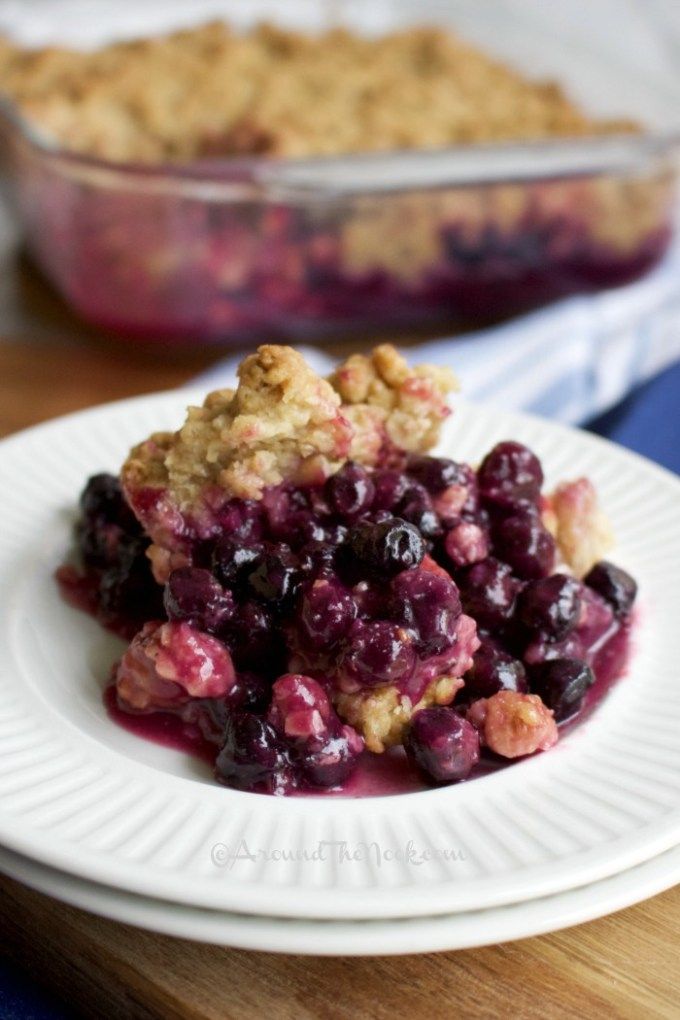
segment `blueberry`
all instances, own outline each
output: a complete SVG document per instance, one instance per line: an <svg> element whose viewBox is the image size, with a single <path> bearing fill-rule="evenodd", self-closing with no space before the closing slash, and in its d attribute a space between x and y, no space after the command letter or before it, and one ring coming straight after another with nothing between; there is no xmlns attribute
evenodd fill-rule
<svg viewBox="0 0 680 1020"><path fill-rule="evenodd" d="M508 509L512 509L537 503L543 481L543 471L539 460L528 448L517 442L506 441L498 444L487 454L478 470L478 480L480 493L484 501Z"/></svg>
<svg viewBox="0 0 680 1020"><path fill-rule="evenodd" d="M127 531L140 534L141 530L132 512L125 501L119 479L111 474L101 473L90 478L81 494L79 504L84 518L89 522L96 522L115 524Z"/></svg>
<svg viewBox="0 0 680 1020"><path fill-rule="evenodd" d="M238 670L251 669L269 676L281 672L280 668L283 650L281 641L270 614L265 607L255 601L249 600L238 606L227 632L228 643L231 648Z"/></svg>
<svg viewBox="0 0 680 1020"><path fill-rule="evenodd" d="M429 541L433 541L442 535L443 531L439 518L429 502L418 499L413 499L401 505L399 513L402 518L415 526L423 537Z"/></svg>
<svg viewBox="0 0 680 1020"><path fill-rule="evenodd" d="M248 576L248 587L252 595L276 611L281 611L290 607L297 593L300 583L300 567L298 559L288 546L278 542L270 547L255 568Z"/></svg>
<svg viewBox="0 0 680 1020"><path fill-rule="evenodd" d="M478 733L472 725L449 707L435 706L417 712L411 722L404 741L405 749L410 761L435 782L456 782L468 777L473 767L478 763L480 750Z"/></svg>
<svg viewBox="0 0 680 1020"><path fill-rule="evenodd" d="M382 620L367 622L356 620L349 631L342 663L360 683L366 686L378 686L383 684L396 683L409 677L415 665L415 652L402 628L393 623Z"/></svg>
<svg viewBox="0 0 680 1020"><path fill-rule="evenodd" d="M585 654L584 645L578 633L574 631L568 635L565 639L558 641L543 637L532 640L524 649L522 656L525 665L532 665L556 658L571 658L582 659Z"/></svg>
<svg viewBox="0 0 680 1020"><path fill-rule="evenodd" d="M275 536L296 547L306 542L317 541L323 541L326 537L326 529L316 515L307 509L299 509L289 513L272 529Z"/></svg>
<svg viewBox="0 0 680 1020"><path fill-rule="evenodd" d="M407 461L406 469L409 475L423 486L431 494L438 494L448 487L455 484L467 485L469 477L467 465L461 465L450 459L418 455L410 455Z"/></svg>
<svg viewBox="0 0 680 1020"><path fill-rule="evenodd" d="M371 507L375 493L375 488L371 477L366 469L357 463L348 461L338 472L327 479L324 491L329 504L333 511L341 517L352 520Z"/></svg>
<svg viewBox="0 0 680 1020"><path fill-rule="evenodd" d="M521 584L513 577L509 567L493 558L489 557L456 575L459 583L463 607L466 613L474 618L479 626L494 629L503 625L510 619Z"/></svg>
<svg viewBox="0 0 680 1020"><path fill-rule="evenodd" d="M348 727L337 726L316 737L305 742L293 751L295 764L301 770L303 781L312 786L327 788L337 786L346 781L357 765L361 748L361 741L348 735Z"/></svg>
<svg viewBox="0 0 680 1020"><path fill-rule="evenodd" d="M145 539L123 536L117 544L115 557L108 567L102 572L99 584L99 607L104 616L112 616L131 621L144 621L164 616L162 595L163 591L153 578L149 561L145 553L149 543Z"/></svg>
<svg viewBox="0 0 680 1020"><path fill-rule="evenodd" d="M409 484L408 478L400 472L392 470L380 470L373 473L374 495L372 505L372 510L379 510L394 511L403 499L407 492Z"/></svg>
<svg viewBox="0 0 680 1020"><path fill-rule="evenodd" d="M556 546L552 536L545 528L537 514L529 513L516 513L497 522L493 531L493 542L495 555L509 565L517 576L525 581L548 576L554 567Z"/></svg>
<svg viewBox="0 0 680 1020"><path fill-rule="evenodd" d="M357 607L349 591L338 580L322 579L315 582L303 595L300 611L300 621L303 632L310 643L315 647L332 645L345 635L357 615Z"/></svg>
<svg viewBox="0 0 680 1020"><path fill-rule="evenodd" d="M604 598L612 606L617 616L626 616L631 610L637 595L637 583L627 572L607 561L600 561L594 565L584 579L585 584Z"/></svg>
<svg viewBox="0 0 680 1020"><path fill-rule="evenodd" d="M488 698L502 690L508 690L523 693L527 691L526 671L522 663L488 641L484 641L474 655L472 668L465 674L465 686L462 694L471 699Z"/></svg>
<svg viewBox="0 0 680 1020"><path fill-rule="evenodd" d="M276 792L292 785L292 769L285 745L272 725L260 716L244 712L236 712L228 716L223 745L216 759L216 777L227 785L242 790Z"/></svg>
<svg viewBox="0 0 680 1020"><path fill-rule="evenodd" d="M539 695L547 707L551 709L557 722L562 722L579 712L586 692L594 681L594 675L588 665L581 660L568 658L546 660L530 668L530 687L532 692Z"/></svg>
<svg viewBox="0 0 680 1020"><path fill-rule="evenodd" d="M546 578L530 581L519 595L517 606L517 617L530 632L558 641L564 639L578 624L581 607L581 586L574 578L558 573Z"/></svg>
<svg viewBox="0 0 680 1020"><path fill-rule="evenodd" d="M229 693L229 708L250 712L262 712L266 710L271 694L271 684L260 674L251 671L243 670L237 673L236 680Z"/></svg>
<svg viewBox="0 0 680 1020"><path fill-rule="evenodd" d="M337 545L326 541L312 541L303 546L299 553L299 561L301 573L315 577L322 576L333 571L337 552Z"/></svg>
<svg viewBox="0 0 680 1020"><path fill-rule="evenodd" d="M391 518L381 523L362 523L351 530L348 537L348 553L363 567L371 573L379 577L390 577L403 570L419 565L426 553L423 539L415 526L398 518Z"/></svg>
<svg viewBox="0 0 680 1020"><path fill-rule="evenodd" d="M219 511L218 518L220 529L230 540L240 545L249 544L260 541L263 534L263 516L261 504L254 500L235 498L227 502L223 508Z"/></svg>
<svg viewBox="0 0 680 1020"><path fill-rule="evenodd" d="M164 604L169 619L189 622L199 630L215 634L222 629L234 614L234 602L231 593L223 588L208 570L190 567L183 567L175 570L170 574L164 593Z"/></svg>
<svg viewBox="0 0 680 1020"><path fill-rule="evenodd" d="M215 545L212 557L212 569L219 582L226 588L238 590L244 586L248 574L261 562L264 555L264 544L245 544L240 540L224 535Z"/></svg>
<svg viewBox="0 0 680 1020"><path fill-rule="evenodd" d="M416 647L421 654L428 655L438 654L451 647L455 639L457 622L462 610L458 590L453 581L441 575L416 568L399 574L392 582L393 602L393 611L396 619L416 633Z"/></svg>

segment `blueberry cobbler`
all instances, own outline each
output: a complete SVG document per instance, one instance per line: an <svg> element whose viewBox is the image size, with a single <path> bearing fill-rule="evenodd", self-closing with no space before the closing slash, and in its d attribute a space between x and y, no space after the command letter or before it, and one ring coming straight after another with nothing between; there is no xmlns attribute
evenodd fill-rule
<svg viewBox="0 0 680 1020"><path fill-rule="evenodd" d="M102 474L89 479L81 498L76 534L80 563L57 572L63 593L130 641L114 671L107 699L119 718L170 722L213 760L217 780L237 789L278 794L338 789L351 792L357 775L378 757L396 776L408 762L418 783L452 783L555 745L564 726L585 713L600 691L623 667L636 583L604 558L612 538L589 479L579 478L544 494L542 464L528 448L509 439L494 446L477 467L432 454L456 379L448 370L425 366L410 368L392 346L382 345L368 355L352 355L328 380L318 377L292 348L263 345L240 365L238 389L212 392L175 433L157 433L133 448L118 478Z"/></svg>
<svg viewBox="0 0 680 1020"><path fill-rule="evenodd" d="M98 50L26 49L0 37L0 91L45 150L31 148L6 129L16 191L31 247L44 271L84 316L118 332L155 339L279 339L373 324L401 327L454 319L482 321L506 316L568 294L619 285L638 277L658 261L670 242L675 204L675 169L671 159L642 157L631 170L488 177L507 146L561 144L557 165L569 163L567 143L635 135L641 128L629 119L592 117L555 81L537 79L530 65L523 74L442 27L416 26L374 37L338 28L312 35L261 24L245 31L214 22L161 37L115 42ZM437 150L478 145L481 177L459 185L447 178L428 184ZM354 159L343 164L342 187L324 185L327 171L347 155L398 154L380 165L393 184L385 191L367 184ZM292 163L316 167L311 188L286 176ZM405 151L425 153L423 179L405 171ZM66 157L53 160L55 147Z"/></svg>

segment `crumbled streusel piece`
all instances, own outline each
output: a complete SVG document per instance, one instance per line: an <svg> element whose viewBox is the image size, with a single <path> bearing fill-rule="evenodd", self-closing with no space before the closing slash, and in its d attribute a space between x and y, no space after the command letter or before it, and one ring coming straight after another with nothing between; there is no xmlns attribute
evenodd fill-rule
<svg viewBox="0 0 680 1020"><path fill-rule="evenodd" d="M432 705L449 705L464 682L462 678L447 676L432 680L415 706L409 698L392 685L370 690L364 689L355 693L340 693L336 695L335 706L339 715L363 736L367 749L375 753L381 753L390 747L400 744L407 726L414 713Z"/></svg>
<svg viewBox="0 0 680 1020"><path fill-rule="evenodd" d="M484 743L497 754L507 758L514 758L532 754L539 750L547 750L558 742L558 729L552 711L548 709L538 695L503 690L486 699L481 699L473 703L468 712L468 718L479 731Z"/></svg>
<svg viewBox="0 0 680 1020"><path fill-rule="evenodd" d="M449 392L458 388L456 377L450 369L424 365L411 368L406 361L390 344L379 345L369 356L357 354L351 356L330 376L330 381L342 398L344 412L354 428L350 457L363 463L374 464L384 443L411 452L429 450L436 444L442 422L450 412L446 397Z"/></svg>
<svg viewBox="0 0 680 1020"><path fill-rule="evenodd" d="M555 537L561 556L577 577L582 578L595 563L602 559L613 544L613 533L608 519L599 507L597 493L592 482L586 478L560 484L548 499L543 521Z"/></svg>

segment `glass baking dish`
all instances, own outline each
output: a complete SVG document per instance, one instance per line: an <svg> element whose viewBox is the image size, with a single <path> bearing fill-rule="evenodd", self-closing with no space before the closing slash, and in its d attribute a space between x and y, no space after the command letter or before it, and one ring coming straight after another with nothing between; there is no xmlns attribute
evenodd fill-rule
<svg viewBox="0 0 680 1020"><path fill-rule="evenodd" d="M642 133L528 143L492 144L436 150L283 161L259 157L154 167L114 164L62 151L40 136L5 102L0 113L0 135L6 159L9 195L21 221L29 253L55 287L82 317L128 338L235 343L271 338L314 339L341 332L427 327L445 323L483 324L567 295L618 285L639 278L660 260L674 230L676 158L679 140L680 81L655 58L644 68L620 51L621 35L590 16L579 37L578 2L550 4L550 20L535 2L375 3L368 13L355 3L305 2L282 18L280 6L256 0L245 7L237 2L206 5L205 15L220 12L240 25L267 18L312 29L340 21L356 30L380 32L412 22L447 24L487 51L536 74L556 77L594 115L638 117L647 127ZM149 9L164 17L149 30L171 29L187 19L186 10L166 3ZM117 3L109 34L125 34L125 15L135 7ZM57 23L61 40L70 28L64 3ZM191 5L191 22L201 20L201 4ZM106 18L98 16L97 31L107 33ZM139 33L139 20L130 19L130 34Z"/></svg>

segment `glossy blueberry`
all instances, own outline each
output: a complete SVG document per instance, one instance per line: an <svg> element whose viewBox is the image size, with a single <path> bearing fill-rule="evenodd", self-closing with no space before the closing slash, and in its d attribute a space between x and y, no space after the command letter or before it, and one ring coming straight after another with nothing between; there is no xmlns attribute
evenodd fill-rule
<svg viewBox="0 0 680 1020"><path fill-rule="evenodd" d="M362 568L379 577L391 577L403 570L419 565L425 553L424 540L415 526L399 518L390 518L382 523L361 523L350 531L346 548Z"/></svg>
<svg viewBox="0 0 680 1020"><path fill-rule="evenodd" d="M335 474L329 477L325 484L325 495L331 509L341 517L352 520L371 507L375 493L375 488L371 477L366 469L353 461L349 461Z"/></svg>
<svg viewBox="0 0 680 1020"><path fill-rule="evenodd" d="M280 667L283 651L280 637L275 628L271 614L264 606L254 600L248 600L237 607L228 631L228 644L232 649L238 670L250 669L268 676L281 672Z"/></svg>
<svg viewBox="0 0 680 1020"><path fill-rule="evenodd" d="M509 566L490 557L457 574L463 607L466 613L474 618L480 626L492 630L503 625L510 619L521 584L513 577Z"/></svg>
<svg viewBox="0 0 680 1020"><path fill-rule="evenodd" d="M225 590L208 570L191 567L183 567L175 570L170 574L164 593L164 606L169 619L188 622L200 630L211 633L217 633L229 622L234 612L234 602L231 593Z"/></svg>
<svg viewBox="0 0 680 1020"><path fill-rule="evenodd" d="M451 709L443 706L436 706L421 710L414 715L404 741L404 746L410 761L430 779L436 782L454 782L466 779L479 760L480 749L478 733L472 725Z"/></svg>
<svg viewBox="0 0 680 1020"><path fill-rule="evenodd" d="M300 609L300 625L306 638L315 648L333 645L346 634L357 615L356 603L347 588L335 579L320 579L313 583L304 593Z"/></svg>
<svg viewBox="0 0 680 1020"><path fill-rule="evenodd" d="M325 540L327 532L323 524L312 511L305 509L301 509L290 512L274 529L276 537L291 545L298 546L302 543Z"/></svg>
<svg viewBox="0 0 680 1020"><path fill-rule="evenodd" d="M435 495L452 485L468 485L470 468L466 465L457 463L450 459L418 455L411 455L407 460L406 470L410 476L422 485L430 494Z"/></svg>
<svg viewBox="0 0 680 1020"><path fill-rule="evenodd" d="M124 535L117 544L114 558L101 574L99 585L99 606L105 616L119 616L129 620L146 620L163 617L163 589L154 580L146 553L148 542L144 539Z"/></svg>
<svg viewBox="0 0 680 1020"><path fill-rule="evenodd" d="M480 647L474 655L472 668L465 674L464 696L471 699L488 698L502 690L508 690L526 694L527 688L526 672L522 663L488 641L483 641Z"/></svg>
<svg viewBox="0 0 680 1020"><path fill-rule="evenodd" d="M600 561L593 566L584 579L585 584L604 598L613 608L617 616L626 616L631 610L637 596L637 583L627 572L607 561Z"/></svg>
<svg viewBox="0 0 680 1020"><path fill-rule="evenodd" d="M440 653L451 647L455 639L457 622L462 611L458 590L454 582L442 575L416 568L399 574L392 582L392 606L394 617L415 632L417 650L424 655L431 655Z"/></svg>
<svg viewBox="0 0 680 1020"><path fill-rule="evenodd" d="M405 496L409 486L409 479L403 474L394 470L378 470L373 473L372 478L374 486L374 495L372 505L373 510L395 511Z"/></svg>
<svg viewBox="0 0 680 1020"><path fill-rule="evenodd" d="M333 572L338 547L333 543L325 541L312 541L303 546L299 553L299 559L300 569L304 575L315 577Z"/></svg>
<svg viewBox="0 0 680 1020"><path fill-rule="evenodd" d="M261 675L252 671L242 670L236 674L236 680L229 693L229 706L231 710L237 709L242 711L259 713L265 711L271 696L271 684Z"/></svg>
<svg viewBox="0 0 680 1020"><path fill-rule="evenodd" d="M506 441L497 444L485 457L478 471L478 481L480 493L484 501L503 508L511 509L534 504L538 501L543 480L543 471L539 460L528 448L517 442Z"/></svg>
<svg viewBox="0 0 680 1020"><path fill-rule="evenodd" d="M353 623L346 640L346 645L343 657L343 664L364 686L377 686L390 683L396 683L409 677L415 664L415 652L402 628L391 622L380 620L369 622L358 620Z"/></svg>
<svg viewBox="0 0 680 1020"><path fill-rule="evenodd" d="M241 544L251 544L262 539L264 527L262 508L258 501L238 498L233 498L218 512L218 519L221 531L232 540Z"/></svg>
<svg viewBox="0 0 680 1020"><path fill-rule="evenodd" d="M302 774L303 781L312 786L328 788L340 785L347 780L356 767L362 748L362 742L346 727L337 725L327 730L319 736L308 740L293 751L295 764Z"/></svg>
<svg viewBox="0 0 680 1020"><path fill-rule="evenodd" d="M296 555L283 543L272 544L255 568L248 576L248 587L253 596L274 610L279 611L290 607L299 589L301 576L299 561Z"/></svg>
<svg viewBox="0 0 680 1020"><path fill-rule="evenodd" d="M559 723L564 721L578 712L581 708L586 691L594 681L594 676L589 666L581 660L568 658L552 659L531 667L529 680L531 691L539 695L543 701L554 713L555 720Z"/></svg>
<svg viewBox="0 0 680 1020"><path fill-rule="evenodd" d="M426 540L433 541L442 535L443 529L440 521L429 501L423 501L419 499L413 499L401 505L399 513L402 518L415 526Z"/></svg>
<svg viewBox="0 0 680 1020"><path fill-rule="evenodd" d="M272 725L259 716L245 712L234 712L228 716L224 737L224 743L216 759L216 777L227 785L242 790L273 792L290 784L292 770L285 745Z"/></svg>
<svg viewBox="0 0 680 1020"><path fill-rule="evenodd" d="M522 624L533 634L541 635L557 641L564 639L577 625L581 609L581 586L577 580L571 577L560 573L532 581L525 586L518 599L516 613Z"/></svg>
<svg viewBox="0 0 680 1020"><path fill-rule="evenodd" d="M548 576L553 569L555 561L555 540L543 525L538 515L531 513L518 513L498 521L493 530L493 542L495 555L509 565L516 576L524 580L531 580Z"/></svg>
<svg viewBox="0 0 680 1020"><path fill-rule="evenodd" d="M226 588L240 590L243 586L249 573L260 563L264 555L264 547L263 543L249 544L243 544L239 539L235 539L229 536L224 536L217 541L214 548L212 558L212 570L219 582Z"/></svg>
<svg viewBox="0 0 680 1020"><path fill-rule="evenodd" d="M528 666L543 662L551 659L566 658L583 659L586 650L578 633L574 631L562 640L557 641L541 636L531 641L525 648L522 655L524 663Z"/></svg>
<svg viewBox="0 0 680 1020"><path fill-rule="evenodd" d="M125 500L119 479L115 476L105 473L101 473L91 477L88 481L80 496L79 505L84 518L89 522L96 522L116 524L129 533L140 534L141 529L134 515Z"/></svg>

